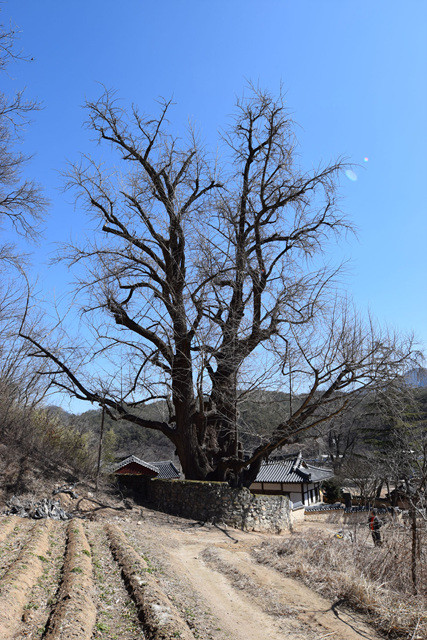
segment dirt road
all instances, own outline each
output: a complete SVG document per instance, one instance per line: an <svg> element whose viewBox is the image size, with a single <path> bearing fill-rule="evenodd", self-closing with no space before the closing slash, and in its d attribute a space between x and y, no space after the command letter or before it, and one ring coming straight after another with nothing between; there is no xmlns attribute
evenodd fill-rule
<svg viewBox="0 0 427 640"><path fill-rule="evenodd" d="M112 512L91 522L72 519L69 523L37 522L11 517L0 517L0 637L4 640L39 639L62 640L129 640L178 638L212 640L322 640L379 640L379 636L358 617L341 610L338 604L327 601L296 581L285 577L271 568L257 563L250 551L270 536L224 529L165 515L151 510L138 508L119 518Z"/></svg>
<svg viewBox="0 0 427 640"><path fill-rule="evenodd" d="M284 640L319 640L327 637L333 640L379 640L379 636L359 616L343 611L337 603L329 602L297 581L287 578L270 568L256 563L249 550L265 541L268 536L229 529L225 531L212 525L203 525L144 509L142 522L136 526L131 522L121 524L135 548L147 555L155 565L164 588L175 601L198 637L208 640Z"/></svg>

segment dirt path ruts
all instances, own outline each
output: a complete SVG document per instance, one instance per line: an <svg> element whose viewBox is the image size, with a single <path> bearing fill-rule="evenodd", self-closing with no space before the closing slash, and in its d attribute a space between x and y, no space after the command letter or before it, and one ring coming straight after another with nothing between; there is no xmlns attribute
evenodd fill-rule
<svg viewBox="0 0 427 640"><path fill-rule="evenodd" d="M220 549L216 550L225 567L230 566L249 578L253 583L259 586L260 591L269 590L271 596L278 605L282 604L284 609L291 608L293 621L300 621L314 632L315 636L319 633L323 635L330 633L340 640L353 640L362 638L375 640L380 638L371 627L364 623L362 617L356 614L347 612L314 592L298 581L283 576L271 568L255 563L247 552L241 552L237 550L233 553L229 550Z"/></svg>
<svg viewBox="0 0 427 640"><path fill-rule="evenodd" d="M242 592L233 588L226 576L217 572L204 562L200 560L199 553L202 549L197 545L185 545L174 551L174 563L176 568L180 573L204 598L217 622L219 630L223 632L227 638L234 640L259 640L267 638L271 640L283 640L285 630L279 621L267 614L257 606L254 606L254 602ZM298 636L288 635L289 640L296 640ZM291 632L290 628L285 631Z"/></svg>
<svg viewBox="0 0 427 640"><path fill-rule="evenodd" d="M209 637L215 640L291 640L317 640L328 637L332 640L381 640L375 631L358 616L347 613L295 580L283 576L273 569L258 564L248 552L252 546L260 543L266 537L231 530L226 533L212 527L199 527L194 523L172 526L161 517L151 516L136 527L131 525L127 531L138 551L147 553L151 558L155 557L178 577L174 584L186 585L187 591L196 594L199 599L199 607L211 611L213 622ZM219 562L210 561L203 555L206 548L216 553ZM243 583L243 589L237 585L237 578ZM239 575L233 577L233 570Z"/></svg>

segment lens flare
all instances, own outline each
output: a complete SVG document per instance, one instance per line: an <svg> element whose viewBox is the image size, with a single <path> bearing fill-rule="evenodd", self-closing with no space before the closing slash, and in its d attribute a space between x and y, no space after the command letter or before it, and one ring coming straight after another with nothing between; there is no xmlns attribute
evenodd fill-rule
<svg viewBox="0 0 427 640"><path fill-rule="evenodd" d="M346 171L345 169L345 174L348 179L352 181L357 181L358 178L356 173L352 170L351 169L347 169Z"/></svg>
<svg viewBox="0 0 427 640"><path fill-rule="evenodd" d="M369 158L368 157L364 157L364 162L368 162L369 160Z"/></svg>

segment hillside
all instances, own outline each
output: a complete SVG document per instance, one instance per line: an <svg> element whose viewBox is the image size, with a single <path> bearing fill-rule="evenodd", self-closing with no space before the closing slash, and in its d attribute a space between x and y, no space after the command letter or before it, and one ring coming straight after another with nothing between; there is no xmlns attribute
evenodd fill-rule
<svg viewBox="0 0 427 640"><path fill-rule="evenodd" d="M239 406L239 417L238 428L244 451L248 452L252 450L267 436L289 415L289 395L281 392L257 391L250 394ZM106 415L105 420L105 432L114 433L114 456L119 459L132 454L149 461L164 459L171 459L177 462L173 445L164 435L158 432L146 430L134 424L124 421L115 421ZM356 420L351 412L340 415L340 438L352 429L358 431L358 437L355 446L363 450L370 447L370 442L383 437L384 420L379 421L370 409L358 407L359 415ZM90 437L93 447L96 449L101 420L101 410L91 410L78 415L70 414L57 407L50 407L49 411L58 418L61 423ZM286 453L301 449L305 456L316 458L321 454L337 453L331 448L331 438L327 436L328 426L326 422L318 431L304 434L297 440L287 445ZM427 389L420 387L414 389L415 407L407 415L407 419L413 422L425 421L427 414ZM167 416L166 402L158 401L149 404L140 409L141 416L155 420L164 420ZM292 398L293 409L302 401L303 396ZM365 401L366 407L370 404L368 396ZM346 427L346 421L351 425Z"/></svg>
<svg viewBox="0 0 427 640"><path fill-rule="evenodd" d="M252 394L242 402L239 408L239 432L245 450L250 450L275 428L289 414L289 397L286 393L261 391ZM148 461L153 461L161 459L176 459L173 444L160 432L146 430L134 424L122 420L114 421L106 414L105 421L105 431L112 430L116 437L116 458L124 457L131 453ZM58 407L50 407L49 411L56 416L64 424L94 437L94 446L100 429L101 417L101 410L90 410L78 415L70 414ZM140 409L140 415L148 419L157 420L163 420L167 418L167 406L165 402L157 401L146 405Z"/></svg>

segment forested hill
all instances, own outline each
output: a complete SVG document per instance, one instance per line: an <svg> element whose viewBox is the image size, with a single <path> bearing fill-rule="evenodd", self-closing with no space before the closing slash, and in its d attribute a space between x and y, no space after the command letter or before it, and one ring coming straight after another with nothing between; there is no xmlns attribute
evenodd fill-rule
<svg viewBox="0 0 427 640"><path fill-rule="evenodd" d="M245 449L250 449L264 436L270 433L289 414L289 395L279 392L257 392L251 394L249 399L243 401L239 408L239 431ZM120 457L132 454L149 461L153 461L161 459L174 459L174 447L164 435L158 432L145 429L126 421L115 421L106 415L105 420L105 430L113 430L116 436L116 456ZM81 431L95 434L99 433L101 418L101 410L91 410L78 415L71 414L57 407L51 407L50 411L56 414L61 423L74 427ZM167 419L167 407L165 402L157 401L146 405L140 409L140 414L148 419L159 420Z"/></svg>
<svg viewBox="0 0 427 640"><path fill-rule="evenodd" d="M304 434L302 438L286 447L287 454L301 449L306 456L316 457L322 454L340 454L344 452L334 450L333 437L338 438L342 444L345 439L353 442L351 451L370 449L372 442L384 437L383 431L388 428L383 420L378 420L372 412L372 404L366 397L366 405L359 406L356 415L351 411L346 415L339 416L338 423L329 425L323 424L323 428L311 433ZM239 406L239 435L245 451L250 452L289 415L289 394L278 392L258 391L250 394ZM149 461L164 459L176 459L173 445L163 434L145 429L126 421L114 421L106 414L105 421L105 431L115 432L115 458L121 458L132 454ZM73 428L80 432L91 434L90 440L96 448L101 421L101 410L93 410L77 415L70 414L57 407L51 407L50 411L55 414L62 424ZM407 414L406 418L410 423L425 422L427 414L427 389L422 387L414 389L416 404ZM140 409L140 414L148 419L159 420L167 420L167 407L165 402L159 401L146 405ZM302 400L303 396L291 398L293 411ZM357 431L357 438L351 431Z"/></svg>

